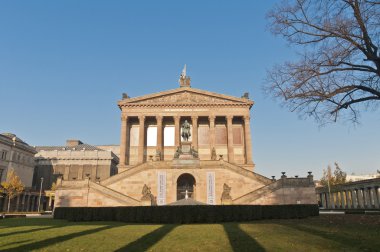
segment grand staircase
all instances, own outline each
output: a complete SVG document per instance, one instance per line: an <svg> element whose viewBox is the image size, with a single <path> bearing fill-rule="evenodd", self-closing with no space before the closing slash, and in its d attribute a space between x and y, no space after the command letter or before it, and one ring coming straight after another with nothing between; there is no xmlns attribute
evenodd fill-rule
<svg viewBox="0 0 380 252"><path fill-rule="evenodd" d="M89 187L104 195L117 201L123 205L140 205L140 201L131 197L109 188L109 185L144 171L144 170L153 168L164 169L171 168L171 161L162 161L158 162L148 162L139 164L111 177L104 180L99 183L89 182ZM241 196L233 200L233 204L247 204L265 195L273 192L277 190L281 187L279 183L271 180L265 177L237 165L221 160L219 161L201 161L200 169L220 168L229 170L242 176L251 178L264 184L264 186L258 189Z"/></svg>

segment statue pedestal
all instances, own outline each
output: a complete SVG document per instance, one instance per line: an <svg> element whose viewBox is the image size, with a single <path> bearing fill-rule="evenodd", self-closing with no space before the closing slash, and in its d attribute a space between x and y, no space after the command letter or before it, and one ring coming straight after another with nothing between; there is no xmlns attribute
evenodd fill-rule
<svg viewBox="0 0 380 252"><path fill-rule="evenodd" d="M191 150L191 143L193 142L182 142L181 145L181 155L180 153L179 159L193 159L193 156Z"/></svg>
<svg viewBox="0 0 380 252"><path fill-rule="evenodd" d="M141 201L141 206L151 206L152 204L151 199L146 197L144 198L142 198Z"/></svg>
<svg viewBox="0 0 380 252"><path fill-rule="evenodd" d="M179 153L175 157L172 162L172 165L178 168L179 167L190 167L188 166L198 167L200 166L200 162L199 160L198 153L193 151L191 144L193 143L189 141L184 141L186 142L181 142L181 145L179 149Z"/></svg>

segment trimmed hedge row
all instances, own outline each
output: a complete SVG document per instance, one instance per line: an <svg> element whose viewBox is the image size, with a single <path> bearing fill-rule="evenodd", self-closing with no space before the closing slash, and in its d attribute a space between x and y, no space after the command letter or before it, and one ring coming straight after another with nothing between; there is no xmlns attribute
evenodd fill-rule
<svg viewBox="0 0 380 252"><path fill-rule="evenodd" d="M311 216L319 216L319 210L318 205L198 205L194 206L147 206L125 207L57 207L54 211L54 219L65 219L71 221L118 221L132 223L207 223L230 222L247 221L263 219L276 219L305 218Z"/></svg>

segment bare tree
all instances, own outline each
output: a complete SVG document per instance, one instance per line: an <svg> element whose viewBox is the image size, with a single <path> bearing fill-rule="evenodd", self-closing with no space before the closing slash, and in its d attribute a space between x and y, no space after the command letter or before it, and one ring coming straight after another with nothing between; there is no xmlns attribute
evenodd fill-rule
<svg viewBox="0 0 380 252"><path fill-rule="evenodd" d="M272 95L282 100L292 111L296 111L303 115L313 116L322 124L328 122L334 122L338 119L347 119L358 123L358 116L360 111L368 108L377 109L380 101L380 55L378 49L380 38L380 1L352 0L289 0L275 6L268 14L271 30L274 34L283 36L290 44L300 49L298 61L285 63L274 67L268 71L266 90Z"/></svg>

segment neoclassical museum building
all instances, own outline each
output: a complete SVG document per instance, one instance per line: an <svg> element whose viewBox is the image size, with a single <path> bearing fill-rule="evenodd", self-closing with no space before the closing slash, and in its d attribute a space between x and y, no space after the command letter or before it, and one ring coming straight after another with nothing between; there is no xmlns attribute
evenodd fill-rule
<svg viewBox="0 0 380 252"><path fill-rule="evenodd" d="M118 104L121 111L121 137L118 173L107 178L95 180L85 176L81 179L73 180L58 179L55 200L55 207L78 206L119 206L197 204L316 204L315 188L312 175L294 178L289 178L284 174L280 179L268 178L254 172L255 168L252 153L250 118L250 111L254 103L245 93L241 98L193 88L190 84L190 78L184 70L180 77L179 88L132 98L125 94Z"/></svg>

